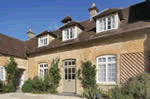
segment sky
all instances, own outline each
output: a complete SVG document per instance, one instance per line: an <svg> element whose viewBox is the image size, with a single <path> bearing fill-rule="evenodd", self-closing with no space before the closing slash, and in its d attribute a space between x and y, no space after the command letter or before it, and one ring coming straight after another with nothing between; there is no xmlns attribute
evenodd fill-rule
<svg viewBox="0 0 150 99"><path fill-rule="evenodd" d="M61 21L66 15L70 15L71 16L73 20L79 21L83 21L88 19L89 17L89 13L88 9L92 4L94 1L96 4L97 8L101 11L107 8L122 8L127 7L134 4L145 1L143 0L0 0L0 33L2 33L9 36L25 41L27 40L27 34L26 34L30 26L35 34L36 35L45 30L54 30L58 28L58 27L62 25Z"/></svg>

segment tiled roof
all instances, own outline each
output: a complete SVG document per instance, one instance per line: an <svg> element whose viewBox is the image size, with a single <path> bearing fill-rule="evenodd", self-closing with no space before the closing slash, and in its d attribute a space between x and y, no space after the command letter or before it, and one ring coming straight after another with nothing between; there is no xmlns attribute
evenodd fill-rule
<svg viewBox="0 0 150 99"><path fill-rule="evenodd" d="M26 56L24 47L24 45L25 47L24 42L14 38L8 36L0 33L0 54L6 55L10 55L19 57L26 58Z"/></svg>
<svg viewBox="0 0 150 99"><path fill-rule="evenodd" d="M57 35L57 38L53 41L47 46L46 46L39 48L37 46L37 39L36 37L29 41L26 42L29 43L30 41L31 45L30 43L31 46L27 48L27 53L31 53L45 50L57 47L62 46L69 44L77 43L78 42L87 41L96 37L103 37L107 36L114 35L122 33L129 31L137 30L138 29L146 26L149 27L150 27L150 18L146 21L141 20L133 22L129 22L132 20L135 20L135 18L133 19L129 16L135 15L134 11L132 11L134 8L137 8L145 5L148 6L148 4L144 2L143 3L137 4L126 8L120 9L114 8L116 9L109 9L104 11L97 16L100 17L111 14L117 12L119 12L121 16L119 17L122 17L118 29L114 30L107 31L97 34L96 33L96 24L94 20L88 20L81 22L79 22L80 25L84 27L84 28L83 32L78 35L78 38L73 40L63 41L62 40L62 35L61 28L53 32L53 33ZM146 8L149 9L149 8L150 7ZM143 13L143 11L140 12ZM69 23L68 26L70 26ZM132 12L131 14L131 10Z"/></svg>
<svg viewBox="0 0 150 99"><path fill-rule="evenodd" d="M129 31L144 30L144 28L150 28L150 14L146 13L149 11L150 7L150 3L143 2L126 8L120 9L116 8L110 9L108 9L102 12L95 16L95 18L97 17L101 17L114 13L118 12L121 20L119 24L119 25L118 29L114 30L107 31L100 33L96 33L96 25L95 20L93 20L89 19L81 22L71 21L71 22L66 24L60 28L54 31L45 31L41 33L29 40L25 42L17 40L1 34L0 36L1 40L0 45L0 51L4 53L22 57L25 57L25 54L28 54L41 51L48 50L58 47L62 47L65 45L88 41L97 38L102 38L114 35L116 35L129 32ZM80 26L85 29L79 34L77 39L70 40L66 41L62 41L62 30L60 29L71 26L73 25L77 25ZM56 37L49 45L38 48L38 37L46 34L49 34Z"/></svg>

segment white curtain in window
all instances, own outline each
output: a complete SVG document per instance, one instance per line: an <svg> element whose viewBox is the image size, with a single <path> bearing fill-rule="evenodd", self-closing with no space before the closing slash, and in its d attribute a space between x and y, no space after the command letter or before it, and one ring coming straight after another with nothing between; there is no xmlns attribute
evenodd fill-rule
<svg viewBox="0 0 150 99"><path fill-rule="evenodd" d="M0 66L0 80L3 81L5 80L5 68L2 66Z"/></svg>
<svg viewBox="0 0 150 99"><path fill-rule="evenodd" d="M98 79L97 77L98 82L101 82L99 83L104 82L116 82L116 67L117 67L116 63L117 65L116 60L116 56L114 55L103 55L105 56L101 56L97 58L97 67L98 71L97 75Z"/></svg>

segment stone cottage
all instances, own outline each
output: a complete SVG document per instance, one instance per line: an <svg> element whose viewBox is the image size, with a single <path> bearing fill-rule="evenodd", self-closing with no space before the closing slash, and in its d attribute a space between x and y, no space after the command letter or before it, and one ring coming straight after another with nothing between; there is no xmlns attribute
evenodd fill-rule
<svg viewBox="0 0 150 99"><path fill-rule="evenodd" d="M58 90L59 93L68 92L72 92L78 94L83 90L81 82L77 77L77 71L80 69L82 61L89 60L96 65L97 72L96 75L96 80L99 87L105 90L109 89L116 85L120 85L127 81L128 79L137 75L140 73L147 72L149 71L149 60L150 40L150 14L148 13L150 9L150 0L144 0L146 1L124 8L109 8L99 12L99 10L93 2L92 6L88 9L89 13L89 19L84 21L80 22L74 20L69 16L63 17L65 18L60 21L64 24L56 30L52 31L45 30L37 35L33 34L31 27L27 33L28 41L21 41L17 39L1 34L0 35L0 80L5 81L5 71L3 66L8 62L9 56L14 56L17 63L20 71L19 82L18 86L22 86L25 79L32 78L35 76L44 77L45 72L47 72L49 67L50 67L51 63L54 58L60 58L59 66L61 75L60 87L59 85Z"/></svg>

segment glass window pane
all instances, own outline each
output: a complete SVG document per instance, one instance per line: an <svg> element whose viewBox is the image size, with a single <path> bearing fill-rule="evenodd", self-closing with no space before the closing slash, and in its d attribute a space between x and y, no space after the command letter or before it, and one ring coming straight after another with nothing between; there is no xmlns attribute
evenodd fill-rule
<svg viewBox="0 0 150 99"><path fill-rule="evenodd" d="M71 79L71 74L69 74L69 79Z"/></svg>
<svg viewBox="0 0 150 99"><path fill-rule="evenodd" d="M106 58L99 58L99 62L106 62Z"/></svg>
<svg viewBox="0 0 150 99"><path fill-rule="evenodd" d="M44 69L44 76L48 74L48 69Z"/></svg>
<svg viewBox="0 0 150 99"><path fill-rule="evenodd" d="M72 61L72 65L75 65L75 61Z"/></svg>
<svg viewBox="0 0 150 99"><path fill-rule="evenodd" d="M65 62L65 67L67 64L67 62Z"/></svg>
<svg viewBox="0 0 150 99"><path fill-rule="evenodd" d="M68 78L66 73L65 76L66 81Z"/></svg>
<svg viewBox="0 0 150 99"><path fill-rule="evenodd" d="M67 73L67 68L65 68L65 73Z"/></svg>
<svg viewBox="0 0 150 99"><path fill-rule="evenodd" d="M43 64L40 64L40 67L43 67Z"/></svg>
<svg viewBox="0 0 150 99"><path fill-rule="evenodd" d="M111 59L112 61L116 61L116 57L112 57Z"/></svg>
<svg viewBox="0 0 150 99"><path fill-rule="evenodd" d="M75 79L75 74L72 74L72 79Z"/></svg>
<svg viewBox="0 0 150 99"><path fill-rule="evenodd" d="M69 61L69 65L71 65L71 61Z"/></svg>
<svg viewBox="0 0 150 99"><path fill-rule="evenodd" d="M75 73L75 68L72 68L72 73Z"/></svg>
<svg viewBox="0 0 150 99"><path fill-rule="evenodd" d="M44 64L44 67L48 67L48 64Z"/></svg>
<svg viewBox="0 0 150 99"><path fill-rule="evenodd" d="M69 68L69 73L71 73L71 68Z"/></svg>

